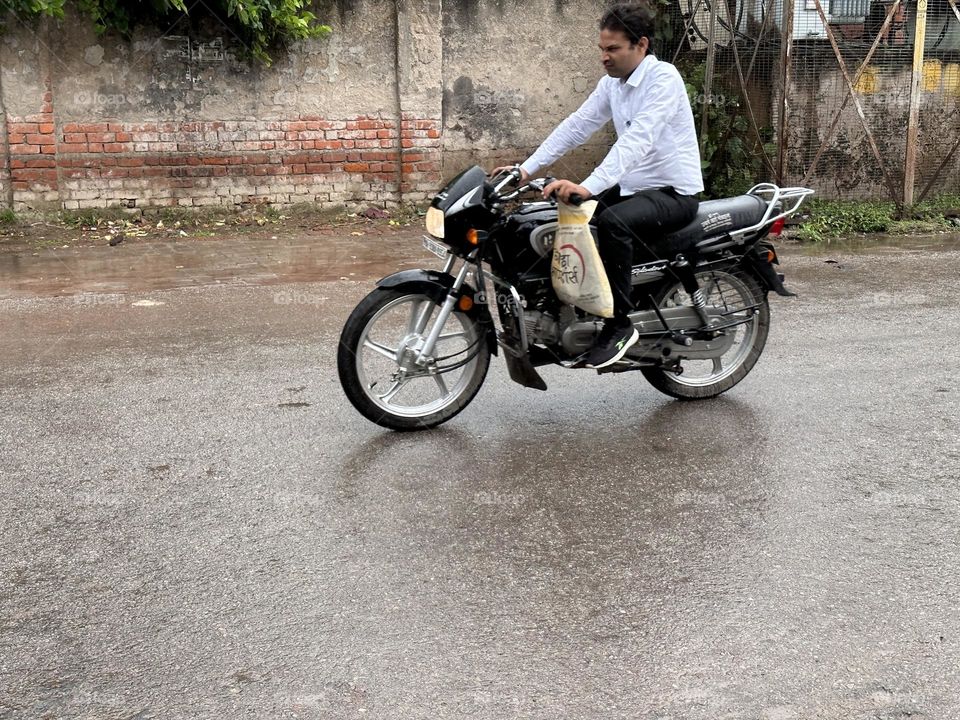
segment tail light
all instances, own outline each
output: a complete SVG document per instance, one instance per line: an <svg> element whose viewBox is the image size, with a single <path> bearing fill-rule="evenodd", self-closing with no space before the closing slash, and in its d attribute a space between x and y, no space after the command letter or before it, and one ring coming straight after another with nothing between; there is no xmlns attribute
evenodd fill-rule
<svg viewBox="0 0 960 720"><path fill-rule="evenodd" d="M769 234L778 238L781 234L785 225L785 218L778 218L773 224L770 229Z"/></svg>

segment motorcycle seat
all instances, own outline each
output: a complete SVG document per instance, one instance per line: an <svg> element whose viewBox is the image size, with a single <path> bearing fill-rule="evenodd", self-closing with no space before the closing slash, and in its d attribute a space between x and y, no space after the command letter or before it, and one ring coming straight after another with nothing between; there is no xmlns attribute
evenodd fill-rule
<svg viewBox="0 0 960 720"><path fill-rule="evenodd" d="M661 240L654 243L656 255L662 258L669 258L681 253L688 253L701 241L760 223L767 208L767 202L758 196L746 194L735 197L701 202L694 220L679 230L664 236Z"/></svg>

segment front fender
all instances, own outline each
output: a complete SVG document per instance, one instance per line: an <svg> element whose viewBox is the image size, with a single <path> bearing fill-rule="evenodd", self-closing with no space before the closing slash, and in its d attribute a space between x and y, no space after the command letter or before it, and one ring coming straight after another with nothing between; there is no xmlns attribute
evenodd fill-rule
<svg viewBox="0 0 960 720"><path fill-rule="evenodd" d="M413 269L398 272L382 278L375 284L379 287L421 292L440 304L448 295L455 281L454 277L447 273L435 270ZM487 334L488 345L492 354L498 355L498 346L495 328L487 303L477 302L477 291L468 284L464 282L457 297L469 296L475 301L466 315L480 324L481 330Z"/></svg>

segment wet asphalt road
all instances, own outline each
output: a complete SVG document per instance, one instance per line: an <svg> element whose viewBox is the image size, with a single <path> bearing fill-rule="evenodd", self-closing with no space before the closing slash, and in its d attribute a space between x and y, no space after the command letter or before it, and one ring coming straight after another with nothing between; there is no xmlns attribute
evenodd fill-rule
<svg viewBox="0 0 960 720"><path fill-rule="evenodd" d="M132 249L110 256L105 248L0 260L0 631L0 718L646 718L766 720L960 718L960 389L960 328L956 296L960 243L949 246L785 256L787 276L800 299L774 299L771 338L755 371L726 397L683 405L658 394L637 374L599 377L590 372L546 368L547 394L512 385L499 359L469 409L437 432L401 435L379 430L348 407L334 374L335 342L344 318L383 268L341 249L304 270L310 250L216 246L157 249L149 266ZM420 263L416 253L392 255L383 265Z"/></svg>

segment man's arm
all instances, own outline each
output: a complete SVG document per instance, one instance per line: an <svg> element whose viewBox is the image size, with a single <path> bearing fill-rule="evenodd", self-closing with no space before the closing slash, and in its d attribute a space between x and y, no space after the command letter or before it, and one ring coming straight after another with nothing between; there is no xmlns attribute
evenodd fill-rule
<svg viewBox="0 0 960 720"><path fill-rule="evenodd" d="M528 160L521 164L521 169L531 176L542 168L550 165L570 150L581 145L613 117L606 89L601 81L583 104L557 127L531 156Z"/></svg>
<svg viewBox="0 0 960 720"><path fill-rule="evenodd" d="M619 183L621 178L639 165L657 142L667 125L675 117L681 101L685 99L686 89L679 73L664 73L654 79L649 90L644 96L642 109L632 119L630 128L618 139L602 162L581 185L595 195Z"/></svg>

